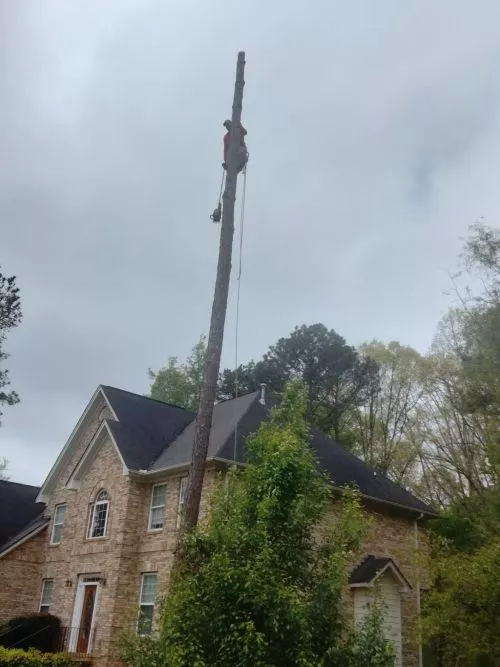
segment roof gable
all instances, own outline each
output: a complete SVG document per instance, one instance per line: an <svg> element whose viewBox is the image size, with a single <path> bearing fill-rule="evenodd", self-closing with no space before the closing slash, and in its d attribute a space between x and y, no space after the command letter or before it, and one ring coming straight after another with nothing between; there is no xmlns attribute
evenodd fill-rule
<svg viewBox="0 0 500 667"><path fill-rule="evenodd" d="M38 494L37 501L46 503L48 494L53 490L59 475L70 461L79 438L88 423L88 419L103 403L107 405L113 417L116 418L116 414L103 391L101 385L95 391L69 437L48 474Z"/></svg>
<svg viewBox="0 0 500 667"><path fill-rule="evenodd" d="M125 464L131 470L147 470L162 453L184 430L188 424L194 420L195 415L185 409L130 392L107 386L101 387L116 415L116 422L109 422L110 428Z"/></svg>
<svg viewBox="0 0 500 667"><path fill-rule="evenodd" d="M385 573L390 572L393 577L402 588L406 590L413 588L392 558L388 557L377 557L373 555L368 555L365 559L354 568L349 577L349 584L351 588L362 587L373 587L377 579Z"/></svg>
<svg viewBox="0 0 500 667"><path fill-rule="evenodd" d="M128 470L112 432L111 425L118 423L104 419L97 430L75 467L66 483L67 488L79 488L80 483L85 474L97 457L102 447L107 441L111 441L123 467L123 473L127 474Z"/></svg>
<svg viewBox="0 0 500 667"><path fill-rule="evenodd" d="M85 427L89 416L96 413L97 407L104 401L113 417L107 421L106 427L112 440L116 446L124 466L124 474L130 470L147 469L166 447L194 418L194 414L179 407L174 406L123 390L101 384L94 393L48 475L38 495L38 501L45 502L48 494L53 488L59 474L70 459L81 432ZM97 432L83 455L82 460L92 453L92 449L96 442Z"/></svg>

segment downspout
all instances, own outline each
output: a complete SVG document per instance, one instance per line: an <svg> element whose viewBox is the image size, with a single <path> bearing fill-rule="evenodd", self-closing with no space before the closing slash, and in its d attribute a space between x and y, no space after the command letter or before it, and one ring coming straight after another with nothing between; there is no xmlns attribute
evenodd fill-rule
<svg viewBox="0 0 500 667"><path fill-rule="evenodd" d="M419 625L421 621L421 594L418 563L416 563L416 579L417 615ZM416 557L418 558L419 544L418 522L424 517L423 512L415 519L414 526L415 548ZM418 651L418 661L419 667L423 667L423 652L421 631L419 628Z"/></svg>

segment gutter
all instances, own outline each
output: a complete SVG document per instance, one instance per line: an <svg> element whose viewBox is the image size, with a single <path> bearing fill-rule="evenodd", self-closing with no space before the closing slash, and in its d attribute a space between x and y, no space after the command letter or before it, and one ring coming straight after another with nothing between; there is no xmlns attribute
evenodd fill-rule
<svg viewBox="0 0 500 667"><path fill-rule="evenodd" d="M419 509L405 505L392 501L386 500L365 494L361 492L357 489L355 489L358 493L360 497L384 505L388 505L411 512L415 514L419 513L419 518L416 520L419 520L425 516L432 518L438 517L438 514L434 512ZM332 484L333 490L342 493L345 489L345 487L339 487Z"/></svg>
<svg viewBox="0 0 500 667"><path fill-rule="evenodd" d="M152 480L167 473L184 472L189 471L190 462L186 462L154 470L129 470L129 474L131 478L145 481ZM360 497L380 504L392 506L415 514L420 513L420 517L425 517L433 518L438 516L436 512L422 510L395 502L382 499L362 493L358 490ZM235 460L214 456L206 459L206 463L219 463L231 466L235 465ZM343 494L345 487L341 487L331 484L333 490ZM243 462L236 462L236 466L244 468L249 464Z"/></svg>
<svg viewBox="0 0 500 667"><path fill-rule="evenodd" d="M129 470L128 474L133 479L144 481L150 481L169 473L184 472L188 472L190 467L190 461L154 470ZM211 457L206 459L206 463L222 463L230 465L234 465L234 461L216 457ZM243 466L247 464L239 464Z"/></svg>

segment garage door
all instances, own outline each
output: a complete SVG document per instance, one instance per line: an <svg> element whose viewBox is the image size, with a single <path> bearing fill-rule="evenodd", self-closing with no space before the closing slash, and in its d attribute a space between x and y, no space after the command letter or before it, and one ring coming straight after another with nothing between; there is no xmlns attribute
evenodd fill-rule
<svg viewBox="0 0 500 667"><path fill-rule="evenodd" d="M382 608L384 632L386 637L392 644L395 650L397 667L402 667L401 604L400 584L396 582L391 574L388 572L378 578L382 600ZM354 588L354 610L356 623L362 622L367 614L373 601L374 588Z"/></svg>

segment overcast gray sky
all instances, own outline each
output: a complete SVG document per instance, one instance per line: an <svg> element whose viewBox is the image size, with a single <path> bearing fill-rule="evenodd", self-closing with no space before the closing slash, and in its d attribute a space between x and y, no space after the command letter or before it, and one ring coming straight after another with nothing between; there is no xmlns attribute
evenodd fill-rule
<svg viewBox="0 0 500 667"><path fill-rule="evenodd" d="M0 454L8 457L11 480L41 483L97 385L103 382L141 393L148 391L147 367L158 368L172 355L185 357L202 332L208 331L219 231L207 218L216 203L220 178L222 122L230 113L237 50L247 50L244 116L251 156L248 174L241 312L240 360L256 357L297 324L323 322L355 345L367 339L398 340L425 352L451 297L444 295L467 226L482 214L492 225L499 221L500 111L500 3L496 0L367 0L341 1L139 0L0 0L0 263L4 272L18 275L25 319L7 341L12 382L23 403L5 411L0 432ZM224 356L227 365L234 357L234 307L230 308Z"/></svg>

